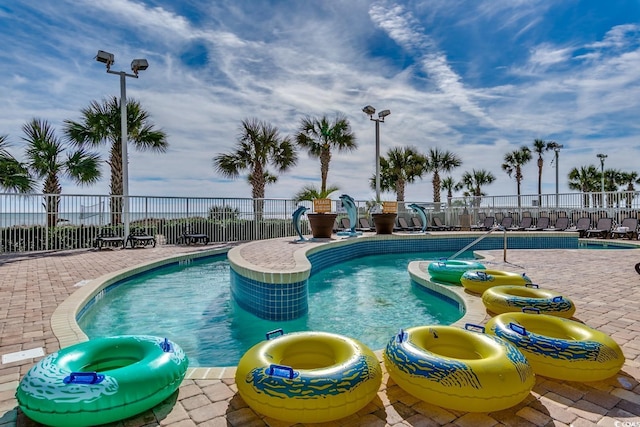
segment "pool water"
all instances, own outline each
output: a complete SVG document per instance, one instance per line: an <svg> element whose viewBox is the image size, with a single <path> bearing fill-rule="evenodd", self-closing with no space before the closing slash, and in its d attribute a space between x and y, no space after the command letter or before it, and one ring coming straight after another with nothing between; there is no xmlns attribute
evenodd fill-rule
<svg viewBox="0 0 640 427"><path fill-rule="evenodd" d="M171 265L127 279L114 287L82 314L78 322L80 326L90 338L124 334L150 334L169 338L179 344L189 356L191 366L234 366L248 348L265 339L266 332L280 328L286 332L312 330L332 332L358 339L374 350L382 349L390 338L401 328L430 324L452 324L464 314L458 304L423 288L412 282L407 272L408 263L415 260L436 259L450 254L406 254L370 255L325 268L309 279L309 313L301 318L289 321L269 321L261 319L240 308L230 296L230 268L225 256L194 261L187 265Z"/></svg>

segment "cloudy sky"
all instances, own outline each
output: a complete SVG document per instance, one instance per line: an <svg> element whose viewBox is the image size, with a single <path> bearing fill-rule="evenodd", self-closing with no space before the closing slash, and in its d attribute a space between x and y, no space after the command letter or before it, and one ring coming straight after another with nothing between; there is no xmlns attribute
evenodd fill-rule
<svg viewBox="0 0 640 427"><path fill-rule="evenodd" d="M392 113L380 127L382 153L395 146L414 146L424 152L435 146L459 154L464 164L452 173L457 180L463 172L482 168L492 171L498 181L484 189L491 195L514 194L517 184L500 169L505 154L538 138L563 144L559 162L560 192L568 191L566 175L572 167L592 164L600 166L596 153L608 154L605 167L640 172L640 2L636 0L485 0L375 1L353 0L186 0L182 1L146 0L41 0L36 2L19 0L0 4L0 135L8 135L15 156L22 159L22 125L33 117L49 120L61 136L64 119L80 120L80 111L92 101L119 95L119 80L94 59L98 48L115 54L114 70L128 70L132 58L147 58L151 66L136 79L127 79L127 95L140 101L156 125L167 132L171 149L165 155L130 151L130 194L135 195L224 197L251 197L245 177L232 181L215 174L212 157L234 150L240 123L245 118L260 118L278 127L283 135L294 135L302 117L345 113L360 145L356 152L334 154L328 181L359 200L375 197L367 182L375 170L375 126L361 110L368 103L379 110L390 109ZM319 184L319 162L301 151L299 164L266 189L266 197L289 198L305 184ZM63 181L63 194L108 194L108 167L104 165L102 183L88 188ZM407 188L407 200L428 201L433 199L430 175ZM555 168L552 151L545 155L543 192L555 193ZM537 168L535 159L524 168L523 194L537 193Z"/></svg>

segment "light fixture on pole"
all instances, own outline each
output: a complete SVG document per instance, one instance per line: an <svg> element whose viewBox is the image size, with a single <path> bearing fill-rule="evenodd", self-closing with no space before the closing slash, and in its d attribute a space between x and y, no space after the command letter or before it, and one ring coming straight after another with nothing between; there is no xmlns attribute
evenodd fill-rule
<svg viewBox="0 0 640 427"><path fill-rule="evenodd" d="M559 158L559 153L563 146L562 144L559 144L554 141L549 143L549 147L553 149L555 153L555 159L554 157L555 165L555 187L556 203L556 207L560 206L559 205L559 162L558 164Z"/></svg>
<svg viewBox="0 0 640 427"><path fill-rule="evenodd" d="M378 118L373 117L376 111L374 107L367 105L361 110L369 116L370 120L375 121L375 147L376 169L375 177L376 197L376 201L379 202L380 200L380 140L379 125L381 122L384 123L386 117L391 113L390 110L383 110L378 113Z"/></svg>
<svg viewBox="0 0 640 427"><path fill-rule="evenodd" d="M126 77L138 78L138 72L148 69L148 61L145 59L134 59L131 63L131 68L133 74L126 73L125 71L113 71L109 68L115 63L114 54L105 51L99 50L95 61L106 64L106 73L120 75L120 88L121 94L120 98L121 116L121 145L122 167L122 210L125 239L129 234L129 205L128 172L128 156L127 149L128 141L127 118L126 83Z"/></svg>
<svg viewBox="0 0 640 427"><path fill-rule="evenodd" d="M605 154L600 154L602 153L596 155L600 159L601 167L601 193L602 201L601 199L602 207L604 207L604 194L605 190L604 177L604 164L605 160L608 156Z"/></svg>

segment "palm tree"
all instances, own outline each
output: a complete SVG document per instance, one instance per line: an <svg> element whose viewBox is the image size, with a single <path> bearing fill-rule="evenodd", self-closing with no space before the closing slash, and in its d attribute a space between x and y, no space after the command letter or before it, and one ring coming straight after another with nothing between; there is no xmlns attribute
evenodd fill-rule
<svg viewBox="0 0 640 427"><path fill-rule="evenodd" d="M589 207L589 193L593 192L593 196L598 191L600 183L600 177L601 175L598 169L593 165L583 166L579 168L575 167L571 169L568 175L569 180L568 185L570 189L580 191L583 195L583 207ZM594 206L596 205L595 198L594 200Z"/></svg>
<svg viewBox="0 0 640 427"><path fill-rule="evenodd" d="M6 135L0 135L0 189L24 193L33 191L34 183L29 172L28 167L20 162L8 152L9 143Z"/></svg>
<svg viewBox="0 0 640 427"><path fill-rule="evenodd" d="M441 183L439 174L442 172L451 172L452 169L461 166L462 162L460 158L455 154L449 151L443 151L437 148L431 148L426 156L427 162L426 168L428 172L432 172L433 176L432 181L433 187L434 203L439 203L440 201Z"/></svg>
<svg viewBox="0 0 640 427"><path fill-rule="evenodd" d="M356 149L357 145L354 133L351 130L348 119L343 114L337 114L332 122L325 115L321 119L306 117L301 120L299 131L296 137L297 146L307 150L310 157L320 159L321 171L321 187L319 193L324 194L327 192L327 178L333 149L340 151L351 151Z"/></svg>
<svg viewBox="0 0 640 427"><path fill-rule="evenodd" d="M502 168L510 177L514 174L517 184L518 206L519 209L521 206L521 182L523 178L522 171L522 166L530 161L532 157L530 148L523 146L517 150L507 153L504 157L504 163L502 164Z"/></svg>
<svg viewBox="0 0 640 427"><path fill-rule="evenodd" d="M625 192L626 190L626 207L630 208L632 207L632 203L634 196L635 188L634 184L640 184L640 178L637 172L633 171L634 172L624 172L621 174L620 181L621 185L626 185Z"/></svg>
<svg viewBox="0 0 640 427"><path fill-rule="evenodd" d="M495 176L489 171L482 169L478 170L472 169L472 172L465 172L462 177L460 182L456 185L456 189L466 188L467 189L464 194L466 196L472 196L474 199L473 205L479 208L481 200L481 196L487 195L482 191L482 187L491 183L496 180Z"/></svg>
<svg viewBox="0 0 640 427"><path fill-rule="evenodd" d="M56 135L53 129L47 121L34 119L22 126L26 136L22 138L26 143L26 154L28 167L35 177L39 179L44 179L43 192L46 201L45 206L47 214L47 225L51 227L57 225L59 199L62 189L59 176L64 175L81 185L94 183L98 181L101 175L99 167L100 159L98 153L91 153L81 148L69 154L66 159L60 158L67 149Z"/></svg>
<svg viewBox="0 0 640 427"><path fill-rule="evenodd" d="M543 155L544 152L558 146L554 141L549 142L539 139L535 139L533 145L533 152L538 154L537 164L538 168L538 206L541 206L542 182L542 174L544 162Z"/></svg>
<svg viewBox="0 0 640 427"><path fill-rule="evenodd" d="M405 189L407 184L415 182L416 178L421 178L426 171L426 158L414 147L395 147L388 150L386 156L380 156L381 171L380 188L384 191L394 191L398 202L405 202ZM375 174L370 180L370 187L375 190Z"/></svg>
<svg viewBox="0 0 640 427"><path fill-rule="evenodd" d="M94 101L86 108L81 111L82 117L80 122L65 120L64 132L69 140L81 147L85 146L98 147L104 144L110 144L109 158L105 161L111 167L110 186L110 195L115 196L123 196L123 167L121 129L121 113L120 102L116 96L108 99L104 99L101 103ZM134 148L141 151L165 152L168 147L167 136L165 132L154 128L148 112L144 110L138 101L127 99L127 134L128 142L133 144ZM122 197L112 197L111 202L112 224L121 223Z"/></svg>
<svg viewBox="0 0 640 427"><path fill-rule="evenodd" d="M329 186L324 193L320 192L314 185L305 185L299 192L295 194L293 200L296 202L298 202L306 200L311 201L315 199L322 199L327 198L334 192L339 190L339 187L335 186Z"/></svg>
<svg viewBox="0 0 640 427"><path fill-rule="evenodd" d="M261 220L262 216L266 185L277 181L277 177L266 169L268 165L272 166L280 173L284 172L295 165L298 159L296 150L289 137L281 137L278 128L266 122L253 118L242 121L235 151L231 153L217 155L213 160L214 169L223 176L234 179L238 177L242 171L249 171L248 180L252 188L252 196L257 219Z"/></svg>
<svg viewBox="0 0 640 427"><path fill-rule="evenodd" d="M443 190L447 190L447 206L450 208L453 195L453 191L459 189L458 187L458 183L450 176L449 176L441 180L441 186Z"/></svg>

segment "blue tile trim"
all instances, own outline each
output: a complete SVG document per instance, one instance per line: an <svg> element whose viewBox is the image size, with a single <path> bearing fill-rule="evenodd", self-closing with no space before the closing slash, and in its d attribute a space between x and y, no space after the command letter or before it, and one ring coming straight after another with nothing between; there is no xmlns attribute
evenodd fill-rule
<svg viewBox="0 0 640 427"><path fill-rule="evenodd" d="M282 284L269 284L250 279L240 275L231 268L231 295L240 307L261 318L276 321L297 319L308 312L308 284L306 280L301 282Z"/></svg>

